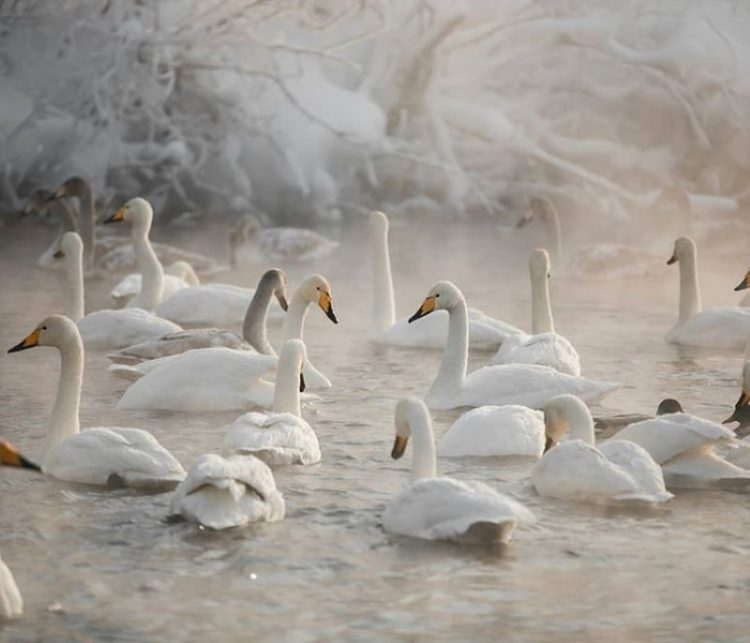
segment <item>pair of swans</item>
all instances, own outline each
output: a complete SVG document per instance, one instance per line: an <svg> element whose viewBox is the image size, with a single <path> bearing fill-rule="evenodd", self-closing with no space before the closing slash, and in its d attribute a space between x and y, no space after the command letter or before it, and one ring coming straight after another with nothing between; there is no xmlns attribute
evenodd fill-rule
<svg viewBox="0 0 750 643"><path fill-rule="evenodd" d="M245 410L256 406L271 407L274 385L262 377L275 370L278 360L276 356L253 353L249 351L217 347L190 350L184 353L161 358L117 370L121 375L124 370L135 380L116 405L122 409L150 409L184 411L206 411ZM338 323L333 311L330 284L322 276L314 275L303 282L292 297L282 330L282 344L290 339L302 339L304 322L310 303L316 303L333 323ZM330 380L308 360L303 370L309 388L327 388L331 386Z"/></svg>
<svg viewBox="0 0 750 643"><path fill-rule="evenodd" d="M679 305L679 315L676 324L666 335L666 340L670 343L690 346L731 349L744 349L750 332L750 309L738 306L702 309L697 273L697 251L695 242L689 237L680 237L675 241L673 253L667 263L671 265L678 262L680 278Z"/></svg>
<svg viewBox="0 0 750 643"><path fill-rule="evenodd" d="M468 315L466 301L460 290L451 282L439 282L430 291L418 310L408 321L415 322L437 310L447 310L449 319L449 331L439 371L425 398L429 408L437 410L488 405L516 404L540 409L554 396L564 393L573 393L589 401L598 400L618 387L615 383L594 381L578 376L565 374L545 366L526 364L507 364L488 366L477 370L467 375L468 345Z"/></svg>

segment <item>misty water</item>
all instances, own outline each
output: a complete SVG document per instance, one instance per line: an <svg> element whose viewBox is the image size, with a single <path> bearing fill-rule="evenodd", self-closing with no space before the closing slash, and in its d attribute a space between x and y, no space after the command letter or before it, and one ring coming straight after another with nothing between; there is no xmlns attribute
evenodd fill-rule
<svg viewBox="0 0 750 643"><path fill-rule="evenodd" d="M167 520L170 494L142 495L126 490L106 491L62 483L30 472L0 468L1 550L25 597L25 618L0 625L3 640L288 640L462 638L589 640L649 638L741 640L750 630L749 506L747 496L722 492L681 492L659 509L638 512L539 498L528 486L532 459L440 459L439 471L458 478L482 480L524 502L537 515L537 525L518 529L511 545L495 550L399 539L384 533L380 518L387 503L408 481L411 450L398 462L390 459L395 401L406 394L423 394L437 371L440 352L376 347L367 338L371 293L365 219L343 227L339 252L310 268L288 268L291 289L310 271L330 278L339 326L333 326L317 308L309 313L305 336L311 357L334 384L302 412L319 435L324 460L319 466L278 468L274 474L288 506L284 521L216 532ZM667 240L649 278L578 278L553 264L551 294L557 327L580 351L584 375L622 382L623 386L594 413L653 412L663 396L677 397L689 411L718 421L727 415L737 395L741 355L679 349L663 342L677 312L677 270L664 265L673 248ZM527 256L532 240L491 223L431 223L416 221L391 225L391 248L399 316L413 313L434 281L451 278L463 289L471 306L527 328L529 323ZM37 269L34 262L53 234L45 226L10 224L0 234L0 339L0 435L38 459L56 387L59 359L54 349L42 348L11 355L4 354L46 315L63 310L62 275ZM116 425L146 428L187 467L199 454L220 450L224 427L239 414L124 413L113 408L126 385L108 374L104 353L86 355L81 427ZM736 303L734 287L743 266L722 252L701 249L700 273L705 306ZM190 228L157 228L153 237L222 257L225 230L218 225L198 236ZM105 307L114 278L87 282L87 310ZM266 266L257 263L221 278L251 287ZM433 413L438 438L460 411ZM470 369L485 364L492 354L472 351ZM279 328L271 328L271 341L278 341Z"/></svg>

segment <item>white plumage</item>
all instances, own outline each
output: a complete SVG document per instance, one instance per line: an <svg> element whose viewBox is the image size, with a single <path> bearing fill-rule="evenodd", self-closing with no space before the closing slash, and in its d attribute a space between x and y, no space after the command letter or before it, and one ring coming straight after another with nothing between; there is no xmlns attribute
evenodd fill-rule
<svg viewBox="0 0 750 643"><path fill-rule="evenodd" d="M23 601L20 591L10 570L0 557L0 617L8 619L15 618L21 616L23 611Z"/></svg>

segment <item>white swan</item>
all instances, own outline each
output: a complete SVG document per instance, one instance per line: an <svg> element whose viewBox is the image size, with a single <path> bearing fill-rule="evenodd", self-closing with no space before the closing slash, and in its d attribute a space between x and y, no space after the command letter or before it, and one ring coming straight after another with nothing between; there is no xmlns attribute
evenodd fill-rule
<svg viewBox="0 0 750 643"><path fill-rule="evenodd" d="M191 266L186 261L177 261L166 267L164 271L163 298L167 298L179 290L189 287L200 285L200 280ZM140 273L132 273L122 278L110 292L110 298L115 308L121 308L128 304L133 298L137 296L141 289L142 277Z"/></svg>
<svg viewBox="0 0 750 643"><path fill-rule="evenodd" d="M178 325L139 308L130 308L118 310L102 310L84 315L83 243L76 232L67 232L63 235L57 255L63 258L66 271L66 278L69 291L66 298L66 315L77 324L84 343L89 349L117 349L168 333L183 330Z"/></svg>
<svg viewBox="0 0 750 643"><path fill-rule="evenodd" d="M23 612L23 603L22 596L14 578L10 570L0 557L0 617L7 619L11 619L21 616Z"/></svg>
<svg viewBox="0 0 750 643"><path fill-rule="evenodd" d="M531 252L529 263L531 282L532 314L532 334L520 334L507 337L492 360L493 364L509 364L513 363L536 364L550 367L563 373L577 376L581 374L580 358L576 350L568 340L555 332L549 296L548 282L550 266L548 252L542 248Z"/></svg>
<svg viewBox="0 0 750 643"><path fill-rule="evenodd" d="M266 332L268 312L273 296L284 311L288 308L286 294L287 278L283 271L276 269L270 269L263 274L246 312L241 336L233 331L216 328L201 328L185 330L160 336L122 349L107 356L110 360L119 364L130 364L181 353L197 348L222 347L246 350L253 349L262 354L275 355L275 351L268 341Z"/></svg>
<svg viewBox="0 0 750 643"><path fill-rule="evenodd" d="M441 457L488 456L527 456L538 457L542 455L545 443L545 432L543 414L539 411L523 406L511 405L503 406L481 406L465 413L456 420L438 442L437 453Z"/></svg>
<svg viewBox="0 0 750 643"><path fill-rule="evenodd" d="M406 398L399 401L395 410L396 435L392 453L393 458L400 458L405 450L410 436L414 436L414 453L412 461L412 481L388 506L383 517L383 527L390 533L428 540L450 540L463 543L509 543L517 524L534 523L534 515L523 505L480 482L460 481L446 476L436 477L436 463L433 434L430 416L423 402L415 398Z"/></svg>
<svg viewBox="0 0 750 643"><path fill-rule="evenodd" d="M116 406L125 409L155 409L181 411L205 411L246 410L258 406L270 408L273 401L274 384L261 378L276 368L278 358L274 355L266 355L221 347L190 350L184 353L165 357L117 370L120 375L128 373L137 381L129 387ZM302 327L309 303L315 300L333 322L337 321L333 311L329 284L323 277L315 275L301 284L292 298L282 332L282 342L292 339L302 339ZM304 372L306 381L311 388L330 386L328 379L307 361Z"/></svg>
<svg viewBox="0 0 750 643"><path fill-rule="evenodd" d="M114 427L79 430L79 410L84 358L83 344L77 326L67 317L54 315L45 319L21 342L8 351L15 352L38 346L53 346L59 350L61 357L61 368L57 394L51 417L46 451L42 461L42 470L47 474L64 481L95 485L107 485L115 482L136 488L157 489L174 485L183 479L185 473L179 462L149 433L139 429Z"/></svg>
<svg viewBox="0 0 750 643"><path fill-rule="evenodd" d="M429 408L439 410L469 406L518 404L540 409L554 396L564 393L574 393L589 401L597 400L617 388L617 384L590 380L558 372L548 367L524 364L495 365L481 368L467 375L468 342L467 331L468 320L466 302L460 290L451 282L439 282L431 290L419 309L408 321L414 321L439 309L446 309L449 313L449 332L446 346L438 373L425 398Z"/></svg>
<svg viewBox="0 0 750 643"><path fill-rule="evenodd" d="M702 310L697 274L697 252L695 242L690 237L680 237L675 242L673 254L667 263L670 265L679 262L680 282L679 315L677 323L666 335L666 340L670 343L693 346L716 348L744 349L750 332L750 309L735 306Z"/></svg>
<svg viewBox="0 0 750 643"><path fill-rule="evenodd" d="M293 338L283 345L278 363L272 413L251 412L240 417L227 427L224 439L224 453L252 454L272 466L296 464L309 465L320 462L321 454L318 439L313 429L301 416L299 391L304 390L302 371L306 358L306 351L303 341Z"/></svg>
<svg viewBox="0 0 750 643"><path fill-rule="evenodd" d="M0 464L4 466L24 468L41 471L41 467L20 454L16 448L8 442L4 440L0 440Z"/></svg>
<svg viewBox="0 0 750 643"><path fill-rule="evenodd" d="M53 193L43 189L37 189L30 195L20 216L25 217L35 212L42 213L52 211L54 216L59 218L59 223L57 233L51 244L39 257L36 265L41 268L54 270L60 268L60 264L56 261L54 256L59 247L63 234L68 231L78 231L78 221L75 213L66 201L58 203L50 201Z"/></svg>
<svg viewBox="0 0 750 643"><path fill-rule="evenodd" d="M594 432L593 419L586 405L578 398L572 395L561 395L550 400L545 407L545 426L546 436L545 453L533 470L531 476L531 484L540 496L589 501L635 501L650 504L662 503L673 495L666 491L661 469L645 449L634 443L619 439L607 441L597 449L594 445ZM568 430L571 439L558 444Z"/></svg>
<svg viewBox="0 0 750 643"><path fill-rule="evenodd" d="M433 348L442 349L445 345L448 334L448 315L442 312L432 316L415 326L409 324L407 318L395 319L395 303L388 242L389 221L385 214L375 210L369 218L373 284L373 298L370 337L376 343L406 347ZM493 319L476 309L469 309L469 346L496 349L507 336L522 332L513 326Z"/></svg>
<svg viewBox="0 0 750 643"><path fill-rule="evenodd" d="M715 452L716 445L734 444L735 439L732 431L716 423L686 413L674 413L661 416L632 424L615 434L610 440L627 440L638 444L644 448L662 468L665 481L669 488L708 488L715 487L731 489L750 488L750 472L727 461Z"/></svg>
<svg viewBox="0 0 750 643"><path fill-rule="evenodd" d="M214 454L203 454L191 465L185 479L176 489L171 502L171 515L180 515L191 521L216 530L241 526L254 522L270 522L284 519L285 505L282 494L277 490L273 474L266 464L252 456L233 456L226 459Z"/></svg>

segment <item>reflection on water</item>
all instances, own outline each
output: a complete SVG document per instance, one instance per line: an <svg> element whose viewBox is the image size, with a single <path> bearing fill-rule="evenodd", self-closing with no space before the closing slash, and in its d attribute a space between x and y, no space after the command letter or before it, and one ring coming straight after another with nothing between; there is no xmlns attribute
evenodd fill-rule
<svg viewBox="0 0 750 643"><path fill-rule="evenodd" d="M486 481L525 502L538 516L538 524L519 530L511 546L487 550L395 539L381 531L380 516L389 499L406 482L409 459L390 461L393 405L401 395L424 393L436 371L439 355L430 351L377 348L365 341L371 301L363 224L347 229L341 253L315 269L330 278L340 324L334 328L317 310L311 310L306 336L311 356L335 385L304 413L318 433L325 460L320 466L277 470L277 484L286 496L288 516L283 522L218 533L167 520L169 495L137 495L125 489L107 492L59 483L19 471L0 470L0 548L26 597L26 617L0 628L0 636L10 640L61 639L116 640L349 639L416 638L428 632L464 639L479 638L590 640L603 638L740 639L750 629L747 525L750 513L745 496L715 492L685 492L657 511L637 512L539 499L529 489L527 479L532 462L526 459L444 460L438 464L445 474ZM661 341L676 315L676 272L632 282L582 281L553 266L552 295L558 328L578 346L587 375L621 381L624 386L597 413L652 412L663 397L678 397L688 409L717 420L726 415L735 398L741 356L675 349ZM433 228L416 225L392 227L392 247L399 313L412 313L434 281L450 277L463 288L471 304L510 321L527 327L529 299L524 247L499 240L492 226ZM220 448L223 429L237 414L125 413L113 408L126 383L108 376L103 354L87 354L81 425L131 425L148 429L186 465L199 454ZM3 236L0 248L0 344L6 349L21 339L43 315L61 310L60 276L33 268L34 259L47 243L48 229L34 227ZM39 453L56 385L58 358L50 348L0 356L0 434L33 456ZM704 301L732 304L731 283L737 271L702 258ZM88 308L105 307L109 281L88 284ZM250 285L264 268L260 265L226 276L232 282ZM458 413L436 413L436 433L441 434ZM490 355L473 353L470 367L482 365ZM298 269L289 272L292 285L306 273Z"/></svg>

